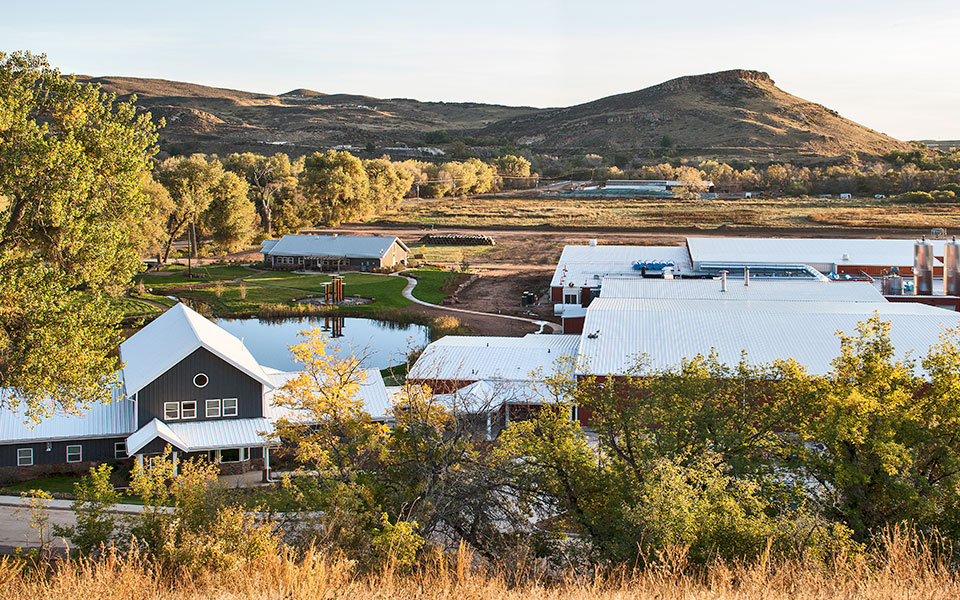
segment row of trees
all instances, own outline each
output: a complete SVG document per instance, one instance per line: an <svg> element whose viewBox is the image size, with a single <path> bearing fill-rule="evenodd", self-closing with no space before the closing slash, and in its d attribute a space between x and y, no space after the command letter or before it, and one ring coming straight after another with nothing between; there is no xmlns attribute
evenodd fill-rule
<svg viewBox="0 0 960 600"><path fill-rule="evenodd" d="M663 163L624 170L614 167L596 167L584 175L602 181L610 179L663 179L690 182L711 181L719 192L761 191L772 194L798 196L814 194L854 193L860 195L871 195L881 194L889 196L914 191L931 191L952 183L960 183L960 169L923 170L910 163L893 168L883 163L821 167L796 166L789 163L774 163L765 167L747 166L738 169L728 164L709 160L701 162L696 166Z"/></svg>
<svg viewBox="0 0 960 600"><path fill-rule="evenodd" d="M221 160L215 156L197 155L165 159L155 167L155 180L144 179L144 190L151 204L146 239L149 251L165 262L175 240L187 235L196 250L197 237L211 239L216 246L229 253L244 247L259 233L270 235L294 232L304 227L326 225L367 218L393 208L411 193L419 197L438 198L447 195L487 193L499 188L504 180L513 181L530 177L530 163L521 157L506 155L488 163L475 158L436 164L410 160L395 163L386 158L362 160L345 151L330 150L291 161L283 152L268 156L251 153L231 154Z"/></svg>

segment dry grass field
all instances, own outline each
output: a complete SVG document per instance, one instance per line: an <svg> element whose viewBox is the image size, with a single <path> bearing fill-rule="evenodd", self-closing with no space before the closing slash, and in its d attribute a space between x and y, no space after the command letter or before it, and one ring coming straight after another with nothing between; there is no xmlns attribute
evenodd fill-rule
<svg viewBox="0 0 960 600"><path fill-rule="evenodd" d="M934 227L942 227L948 230L960 228L960 207L945 205L935 206L894 204L886 200L860 198L846 200L811 198L793 198L687 201L655 199L582 199L555 197L523 198L495 198L458 198L409 204L394 212L383 216L381 220L389 223L441 227L495 228L500 227L558 228L614 228L623 230L661 228L711 231L719 229L732 234L739 228L779 230L784 229L868 229L928 230Z"/></svg>
<svg viewBox="0 0 960 600"><path fill-rule="evenodd" d="M346 598L357 600L404 599L433 600L557 600L562 599L636 600L767 600L886 599L921 598L934 600L960 597L960 579L948 558L932 553L927 545L894 534L883 548L856 558L842 559L826 565L813 561L780 561L763 559L747 564L716 564L700 570L689 566L682 551L662 555L658 563L644 569L550 577L533 575L529 565L520 564L491 571L478 571L470 554L462 549L454 556L427 557L416 571L406 574L388 567L369 575L358 574L350 561L313 552L297 559L287 554L272 555L252 563L177 575L166 574L142 558L110 554L98 561L61 561L40 569L28 562L5 559L0 563L0 596L6 600L46 600L118 598L125 600L155 600L173 598L180 600L225 599L304 600Z"/></svg>

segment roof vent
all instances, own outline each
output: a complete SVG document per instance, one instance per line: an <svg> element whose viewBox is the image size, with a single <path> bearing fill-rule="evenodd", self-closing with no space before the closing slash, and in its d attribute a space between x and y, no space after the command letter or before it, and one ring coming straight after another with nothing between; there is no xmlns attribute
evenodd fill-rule
<svg viewBox="0 0 960 600"><path fill-rule="evenodd" d="M844 261L848 261L850 260L850 256L849 253L843 253L842 256L842 260Z"/></svg>
<svg viewBox="0 0 960 600"><path fill-rule="evenodd" d="M596 247L598 243L598 240L595 238L589 240L589 246L594 247Z"/></svg>

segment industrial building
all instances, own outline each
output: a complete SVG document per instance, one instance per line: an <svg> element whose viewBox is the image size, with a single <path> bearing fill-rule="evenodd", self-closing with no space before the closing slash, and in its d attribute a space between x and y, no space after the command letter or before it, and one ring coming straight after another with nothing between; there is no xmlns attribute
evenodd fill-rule
<svg viewBox="0 0 960 600"><path fill-rule="evenodd" d="M304 270L335 271L348 270L371 271L378 269L387 269L407 264L409 249L399 238L380 236L310 235L291 235L285 235L278 240L264 240L260 251L263 255L265 267L286 270Z"/></svg>
<svg viewBox="0 0 960 600"><path fill-rule="evenodd" d="M551 297L563 322L563 335L529 335L524 338L445 338L430 345L411 370L411 380L447 394L473 386L486 391L507 384L533 384L545 374L568 368L567 377L614 377L669 369L699 355L714 354L721 363L735 365L744 358L755 365L793 359L817 376L828 373L841 348L838 333L855 334L858 325L874 316L888 322L897 360L923 358L945 330L960 328L960 313L928 304L953 308L960 297L960 244L954 241L777 239L689 238L683 246L565 246L551 282ZM571 415L588 425L590 416L575 409ZM545 397L542 393L526 400L529 406L537 406ZM509 401L515 415L523 403L523 398Z"/></svg>
<svg viewBox="0 0 960 600"><path fill-rule="evenodd" d="M922 303L960 310L960 243L945 240L863 239L688 237L682 246L600 246L593 240L586 246L565 246L551 282L551 299L555 304L555 313L565 319L580 319L593 299L600 297L603 281L611 276L648 280L674 280L719 279L724 272L732 279L751 278L755 281L832 281L846 284L852 281L872 282L889 301Z"/></svg>

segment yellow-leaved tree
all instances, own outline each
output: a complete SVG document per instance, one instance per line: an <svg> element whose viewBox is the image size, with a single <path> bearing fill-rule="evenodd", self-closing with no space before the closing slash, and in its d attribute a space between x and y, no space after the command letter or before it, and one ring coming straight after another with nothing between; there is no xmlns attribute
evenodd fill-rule
<svg viewBox="0 0 960 600"><path fill-rule="evenodd" d="M361 365L362 357L353 356L340 358L328 353L328 339L319 328L299 333L302 341L290 348L295 360L303 369L279 390L273 400L275 406L286 413L276 422L275 435L292 448L298 463L311 466L319 473L332 475L341 480L347 480L353 472L375 457L382 445L385 428L372 422L358 393L365 379L365 372Z"/></svg>

